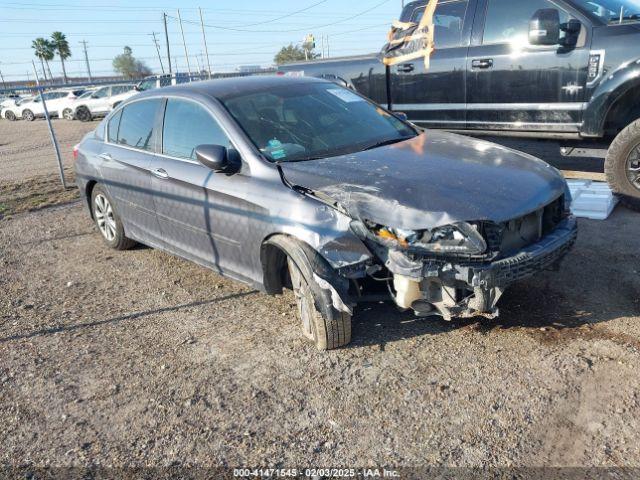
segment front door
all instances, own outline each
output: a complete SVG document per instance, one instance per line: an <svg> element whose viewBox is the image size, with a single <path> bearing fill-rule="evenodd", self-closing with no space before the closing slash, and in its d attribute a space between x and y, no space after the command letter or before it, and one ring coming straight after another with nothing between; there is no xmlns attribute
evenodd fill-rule
<svg viewBox="0 0 640 480"><path fill-rule="evenodd" d="M583 24L576 47L546 46L532 46L528 40L529 23L536 10L553 8L559 10L561 23L566 23L577 15L568 8L547 0L484 0L478 9L467 64L467 126L472 129L562 132L578 132L584 106L588 59L587 30Z"/></svg>
<svg viewBox="0 0 640 480"><path fill-rule="evenodd" d="M168 250L214 269L219 272L241 279L250 277L250 254L242 247L247 239L247 220L249 213L245 210L242 198L249 189L249 177L240 174L228 175L222 172L215 172L197 162L195 150L198 145L212 144L231 147L230 141L210 112L201 105L191 100L170 98L166 103L163 126L161 153L153 160L152 169L156 211L161 230Z"/></svg>
<svg viewBox="0 0 640 480"><path fill-rule="evenodd" d="M410 120L422 127L439 127L462 128L464 124L466 95L465 90L466 60L476 0L446 0L438 3L434 16L434 51L431 56L428 71L425 67L423 58L390 67L392 92L392 110L406 112ZM403 21L420 22L425 9L424 2L414 9L405 11Z"/></svg>

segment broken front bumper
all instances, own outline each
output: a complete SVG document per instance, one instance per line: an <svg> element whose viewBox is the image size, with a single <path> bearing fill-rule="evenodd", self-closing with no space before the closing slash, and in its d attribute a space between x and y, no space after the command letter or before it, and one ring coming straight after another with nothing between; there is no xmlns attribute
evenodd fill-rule
<svg viewBox="0 0 640 480"><path fill-rule="evenodd" d="M396 292L395 301L401 308L412 308L418 313L429 313L435 309L446 319L479 315L496 316L497 310L495 306L505 288L512 283L526 278L536 273L554 267L572 247L577 237L577 221L571 216L560 222L556 228L536 243L523 248L513 256L496 260L492 262L468 262L431 257L425 257L417 261L409 258L400 250L390 250L384 261L389 271L394 274L394 284Z"/></svg>

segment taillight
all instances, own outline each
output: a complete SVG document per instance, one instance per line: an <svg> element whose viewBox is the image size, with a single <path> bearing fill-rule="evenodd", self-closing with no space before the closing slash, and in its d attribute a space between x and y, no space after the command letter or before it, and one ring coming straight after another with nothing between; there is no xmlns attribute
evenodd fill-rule
<svg viewBox="0 0 640 480"><path fill-rule="evenodd" d="M74 161L77 160L78 156L79 146L79 144L75 144L73 148L73 157Z"/></svg>

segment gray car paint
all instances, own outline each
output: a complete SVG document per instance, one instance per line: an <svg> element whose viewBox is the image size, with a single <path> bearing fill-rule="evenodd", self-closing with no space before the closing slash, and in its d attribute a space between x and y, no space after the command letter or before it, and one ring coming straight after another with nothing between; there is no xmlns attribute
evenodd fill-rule
<svg viewBox="0 0 640 480"><path fill-rule="evenodd" d="M232 141L241 159L240 170L232 175L212 172L197 164L156 153L142 153L105 142L105 125L114 113L106 118L93 136L89 136L80 144L76 170L80 192L86 199L90 186L100 181L115 199L115 208L121 212L126 234L142 243L167 250L264 290L265 279L260 257L261 248L270 236L281 233L290 235L311 246L335 269L361 265L374 259L373 254L350 228L352 217L309 194L292 188L287 182L299 183L306 187L323 189L345 205L352 215L366 214L376 217L370 219L404 226L425 228L455 220L491 219L497 221L526 214L548 199L556 198L562 193L564 182L555 170L532 158L488 143L429 131L424 144L417 148L420 138L391 147L334 159L278 165L265 160L216 98L241 91L259 90L288 82L319 82L323 80L303 78L253 77L241 79L216 80L145 92L122 104L119 109L133 102L153 98L177 97L197 101L211 112ZM167 180L150 179L150 171L161 166L170 174ZM379 200L374 203L368 194L362 203L356 192L370 192L374 187ZM114 159L106 162L100 155L109 151ZM151 199L156 213L156 221L150 213Z"/></svg>

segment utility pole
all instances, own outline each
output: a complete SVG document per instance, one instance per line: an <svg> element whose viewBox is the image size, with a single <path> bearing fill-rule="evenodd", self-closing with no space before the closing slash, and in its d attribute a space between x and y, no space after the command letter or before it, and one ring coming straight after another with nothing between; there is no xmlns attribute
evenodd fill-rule
<svg viewBox="0 0 640 480"><path fill-rule="evenodd" d="M208 78L211 79L211 68L208 50L205 32L203 17L202 11L200 7L199 8L199 12L200 16L203 39L205 54L206 54L208 73Z"/></svg>
<svg viewBox="0 0 640 480"><path fill-rule="evenodd" d="M34 60L32 60L33 71L34 71L36 81L37 89L40 94L40 100L41 100L45 116L48 126L52 142L54 146L58 164L60 176L63 188L66 189L67 187L63 169L62 160L60 152L59 145L52 126L50 116L47 108L45 99L42 88L40 87L40 83L37 71Z"/></svg>
<svg viewBox="0 0 640 480"><path fill-rule="evenodd" d="M325 57L325 36L323 35L321 35L321 47L322 51L321 54L321 58L324 59Z"/></svg>
<svg viewBox="0 0 640 480"><path fill-rule="evenodd" d="M171 59L169 41L167 25L167 17L166 13L163 13L164 29L165 33L166 47L168 62L169 74L173 73L172 72Z"/></svg>
<svg viewBox="0 0 640 480"><path fill-rule="evenodd" d="M155 32L152 32L154 44L155 45L158 56L159 61L161 68L162 73L164 74L165 72L161 56L159 44L156 38Z"/></svg>
<svg viewBox="0 0 640 480"><path fill-rule="evenodd" d="M88 76L89 82L92 82L92 78L89 61L88 57L87 46L87 42L84 40L80 42L83 46L85 59Z"/></svg>
<svg viewBox="0 0 640 480"><path fill-rule="evenodd" d="M202 71L199 58L197 54L196 56L195 56L198 68L198 75L200 75Z"/></svg>
<svg viewBox="0 0 640 480"><path fill-rule="evenodd" d="M329 41L329 37L327 34L326 39L326 46L327 58L330 58L330 50Z"/></svg>
<svg viewBox="0 0 640 480"><path fill-rule="evenodd" d="M188 73L191 74L190 62L184 34L183 26L179 9L177 9L177 13L182 37L187 66Z"/></svg>
<svg viewBox="0 0 640 480"><path fill-rule="evenodd" d="M0 78L2 82L3 86L3 89L6 89L7 88L6 85L4 78L1 71L0 72Z"/></svg>

